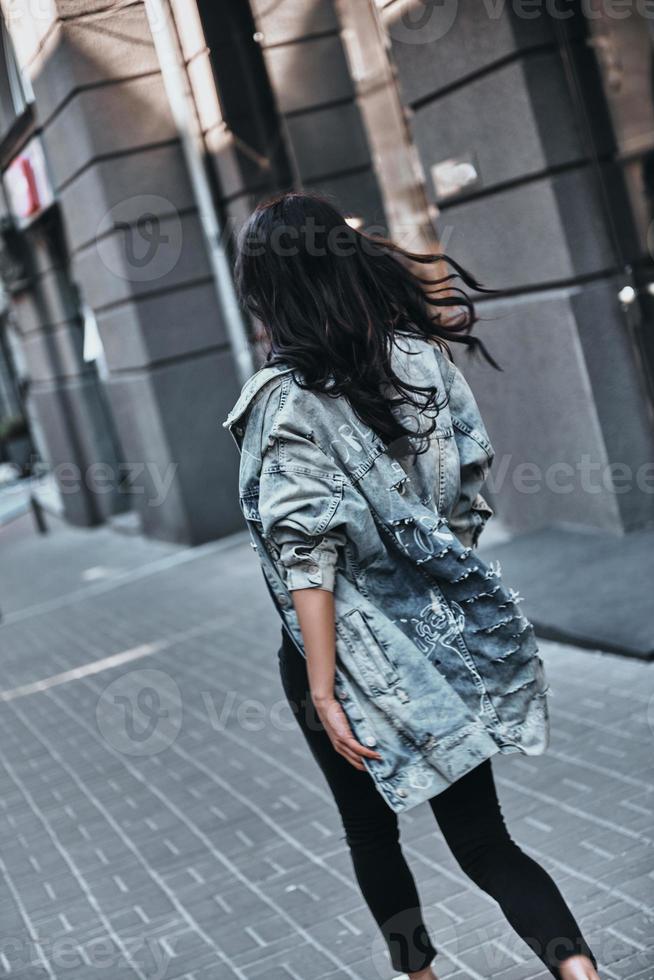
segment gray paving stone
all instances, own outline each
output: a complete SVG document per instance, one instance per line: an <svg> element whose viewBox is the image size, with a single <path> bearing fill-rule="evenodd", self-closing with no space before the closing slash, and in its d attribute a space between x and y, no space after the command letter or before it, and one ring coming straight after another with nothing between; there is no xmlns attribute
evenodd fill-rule
<svg viewBox="0 0 654 980"><path fill-rule="evenodd" d="M154 975L154 960L164 958L166 980L391 980L395 972L382 956L376 927L356 887L342 828L325 784L294 724L280 723L283 697L275 663L280 632L248 545L231 542L188 551L110 532L55 527L49 537L36 538L27 521L7 539L0 571L0 598L5 619L0 635L3 690L50 679L43 690L20 693L0 705L0 852L9 887L0 898L3 932L24 944L38 934L47 963L15 963L12 975L24 980L91 980L99 971L81 960L58 963L56 942L89 952L101 941L113 954L111 980ZM507 822L519 843L551 872L582 923L609 980L653 980L654 864L652 840L654 679L648 663L547 643L542 649L552 686L552 743L540 758L498 757L494 770ZM425 806L401 818L403 843L420 888L425 914L440 952L436 963L442 980L484 976L498 980L532 980L549 976L505 922L495 904L468 881L457 866ZM159 710L181 710L179 731L151 754L137 732L160 717L138 709L137 694L147 688L148 671L160 671ZM116 708L111 728L103 729L98 711L116 692L131 709L131 741L127 708ZM103 667L103 658L126 653L136 659ZM254 713L242 710L253 699L261 705ZM56 677L79 667L80 676Z"/></svg>
<svg viewBox="0 0 654 980"><path fill-rule="evenodd" d="M615 535L601 531L591 534L566 528L548 528L518 536L494 549L501 562L508 581L519 581L526 598L524 612L533 621L541 635L559 641L576 643L587 648L609 650L635 657L654 659L654 607L651 601L651 586L654 558L652 548L654 532L648 530L623 536L617 548ZM616 596L616 582L620 591Z"/></svg>

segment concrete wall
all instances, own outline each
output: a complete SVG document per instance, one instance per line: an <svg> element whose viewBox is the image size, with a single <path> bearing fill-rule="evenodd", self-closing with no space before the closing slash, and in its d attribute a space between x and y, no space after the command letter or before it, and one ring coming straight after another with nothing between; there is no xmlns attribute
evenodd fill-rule
<svg viewBox="0 0 654 980"><path fill-rule="evenodd" d="M283 0L273 5L264 0L252 0L251 4L258 29L262 36L261 44L269 77L283 124L286 145L295 184L333 196L343 208L363 217L366 224L385 225L385 215L371 156L332 0Z"/></svg>
<svg viewBox="0 0 654 980"><path fill-rule="evenodd" d="M643 384L616 294L621 282L605 209L568 87L553 25L545 16L518 19L507 5L481 5L475 0L428 6L391 0L382 7L399 86L432 203L440 209L438 231L445 249L502 294L481 304L481 334L506 371L498 375L478 364L466 366L480 399L499 459L509 461L491 486L499 513L511 527L526 528L562 521L621 530L652 520L651 495L639 491L634 476L654 452ZM242 526L236 500L237 455L219 424L239 390L196 209L142 2L117 7L108 0L45 0L32 18L26 16L8 18L20 59L34 81L36 126L42 133L66 235L65 259L58 263L34 232L39 282L14 300L33 380L33 392L52 458L132 464L132 502L148 534L196 543ZM194 5L172 0L217 197L224 217L238 225L258 198L284 186L324 190L369 224L386 222L374 167L332 0L251 0L251 11L235 3ZM96 314L110 373L103 386L83 362L75 283ZM442 199L432 179L432 167L454 157L474 160L480 178L455 197ZM125 503L114 496L80 503L74 519L84 522L103 518ZM540 488L525 490L523 463L533 463L540 475ZM632 484L620 493L614 463L630 468ZM601 474L589 490L579 468L586 456L588 472ZM570 43L591 57L574 25ZM610 175L610 145L600 146ZM560 488L572 467L572 489ZM600 98L589 110L603 112Z"/></svg>
<svg viewBox="0 0 654 980"><path fill-rule="evenodd" d="M237 459L220 424L238 393L238 385L214 289L197 210L165 92L143 4L62 2L52 4L50 25L39 24L31 53L27 42L20 40L35 92L37 114L64 223L72 277L95 313L110 372L104 388L122 449L122 462L129 465L133 483L130 497L147 534L195 544L241 527L236 493ZM64 421L52 423L58 433Z"/></svg>
<svg viewBox="0 0 654 980"><path fill-rule="evenodd" d="M98 405L109 407L107 426L95 432L97 442L113 430L120 455L113 468L129 467L131 494L122 494L113 509L129 503L138 511L144 532L172 540L199 542L242 527L236 492L238 457L220 424L239 391L194 199L142 2L117 7L108 0L46 0L32 16L17 17L14 3L8 17L20 61L33 81L35 125L42 135L65 233L66 274L58 285L75 296L75 285L94 312L105 351L108 376L96 393ZM281 2L270 17L265 4L192 5L172 0L184 61L195 100L219 208L233 232L260 197L290 186L313 187L330 193L369 222L384 222L384 213L332 3ZM35 334L55 322L65 363L79 363L82 335L78 322L70 336L30 291L17 304L20 317ZM66 439L70 421L52 409L55 394L47 387L39 394L48 449ZM86 464L105 457L90 437L94 412L86 388L72 414L79 420L78 440L87 445ZM54 370L52 346L28 342L31 370L36 380ZM51 456L72 458L72 448L64 445ZM264 39L252 49L255 28L261 31ZM102 498L102 516L109 515L108 498ZM83 376L98 384L91 368Z"/></svg>
<svg viewBox="0 0 654 980"><path fill-rule="evenodd" d="M391 2L383 10L401 90L433 203L439 206L438 231L445 250L504 296L479 306L487 321L478 331L505 370L501 375L479 365L467 366L499 455L510 467L495 495L496 509L509 526L523 529L561 521L621 530L653 520L652 495L637 489L636 474L654 450L645 389L616 296L622 282L603 201L568 86L552 20L543 14L523 20L512 13L510 5L495 5L496 16L474 0L434 7L430 17L418 18L425 5ZM449 159L472 160L479 179L452 198L439 197L431 168ZM557 486L570 466L577 472L584 457L604 475L595 490L582 486L580 471L567 491ZM541 489L526 491L514 468L529 461L541 474ZM566 22L572 48L588 58L580 24ZM612 463L630 467L631 488L623 492L612 478ZM602 112L600 82L588 97L599 100L586 111Z"/></svg>
<svg viewBox="0 0 654 980"><path fill-rule="evenodd" d="M24 368L29 380L26 396L26 407L42 453L59 483L65 515L72 524L95 525L126 509L127 501L118 491L116 477L119 461L119 448L110 413L94 365L84 362L82 355L83 333L78 300L60 244L60 231L55 216L51 215L26 230L26 252L30 258L29 286L13 294L10 301L19 335Z"/></svg>
<svg viewBox="0 0 654 980"><path fill-rule="evenodd" d="M194 93L215 194L225 226L228 245L258 200L293 185L281 120L274 99L261 50L254 38L257 28L249 5L238 0L228 0L218 5L211 0L199 0L195 11L190 4L176 3L184 56Z"/></svg>

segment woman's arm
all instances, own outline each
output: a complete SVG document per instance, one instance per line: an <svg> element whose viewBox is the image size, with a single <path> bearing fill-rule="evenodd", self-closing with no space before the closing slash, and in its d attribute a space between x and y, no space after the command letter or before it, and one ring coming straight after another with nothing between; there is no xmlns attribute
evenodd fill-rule
<svg viewBox="0 0 654 980"><path fill-rule="evenodd" d="M335 663L335 621L333 592L317 588L296 589L291 593L301 629L307 656L307 668L311 698L317 707L334 699Z"/></svg>
<svg viewBox="0 0 654 980"><path fill-rule="evenodd" d="M361 757L381 759L379 753L363 746L354 738L345 714L334 693L335 669L335 618L333 592L319 588L294 589L291 593L301 629L306 655L310 694L319 717L335 749L360 771L365 769Z"/></svg>
<svg viewBox="0 0 654 980"><path fill-rule="evenodd" d="M278 567L287 590L291 594L301 630L307 666L310 696L320 720L335 749L359 770L365 770L362 758L380 759L380 754L363 746L354 738L346 716L334 693L336 655L334 591L339 551L347 541L345 526L339 520L339 509L344 493L344 478L334 461L324 453L310 436L297 430L292 412L280 423L279 408L272 405L261 429L261 471L258 496L260 518L263 532L278 549Z"/></svg>

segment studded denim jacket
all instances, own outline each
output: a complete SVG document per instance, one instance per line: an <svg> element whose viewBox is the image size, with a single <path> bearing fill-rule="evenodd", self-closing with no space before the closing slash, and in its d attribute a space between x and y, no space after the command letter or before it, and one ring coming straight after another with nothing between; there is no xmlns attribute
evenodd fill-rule
<svg viewBox="0 0 654 980"><path fill-rule="evenodd" d="M268 587L286 627L302 655L304 648L290 593L297 588L325 588L334 591L336 618L336 692L358 741L377 748L383 759L364 762L390 809L402 812L439 793L473 767L496 753L540 754L547 748L549 736L546 677L532 627L519 608L520 596L504 584L498 563L484 563L476 550L479 535L492 512L480 492L493 458L493 450L474 398L461 371L441 351L425 342L405 339L394 353L395 370L418 384L434 384L448 399L440 410L427 452L402 457L359 421L346 399L306 390L299 385L292 371L279 366L262 369L247 383L224 424L232 433L241 452L239 499ZM410 420L418 429L428 421L417 416Z"/></svg>

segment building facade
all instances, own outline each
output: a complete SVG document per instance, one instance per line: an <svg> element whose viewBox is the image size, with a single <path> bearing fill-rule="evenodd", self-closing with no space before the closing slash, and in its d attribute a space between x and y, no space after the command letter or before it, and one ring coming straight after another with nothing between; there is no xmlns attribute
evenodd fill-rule
<svg viewBox="0 0 654 980"><path fill-rule="evenodd" d="M219 424L256 359L249 325L235 307L229 267L232 237L257 200L283 188L311 188L330 194L366 228L388 232L412 248L445 250L498 292L480 302L480 334L504 369L502 373L460 359L478 395L498 455L488 491L504 523L517 531L561 522L622 532L652 524L654 495L652 189L654 185L654 112L651 88L653 22L641 3L617 18L611 4L431 3L401 0L149 0L118 5L102 0L3 0L3 67L0 73L0 164L3 176L3 276L29 379L28 410L39 433L39 448L59 483L67 518L79 524L100 523L132 510L146 534L192 544L230 533L242 526L236 499L237 458Z"/></svg>

